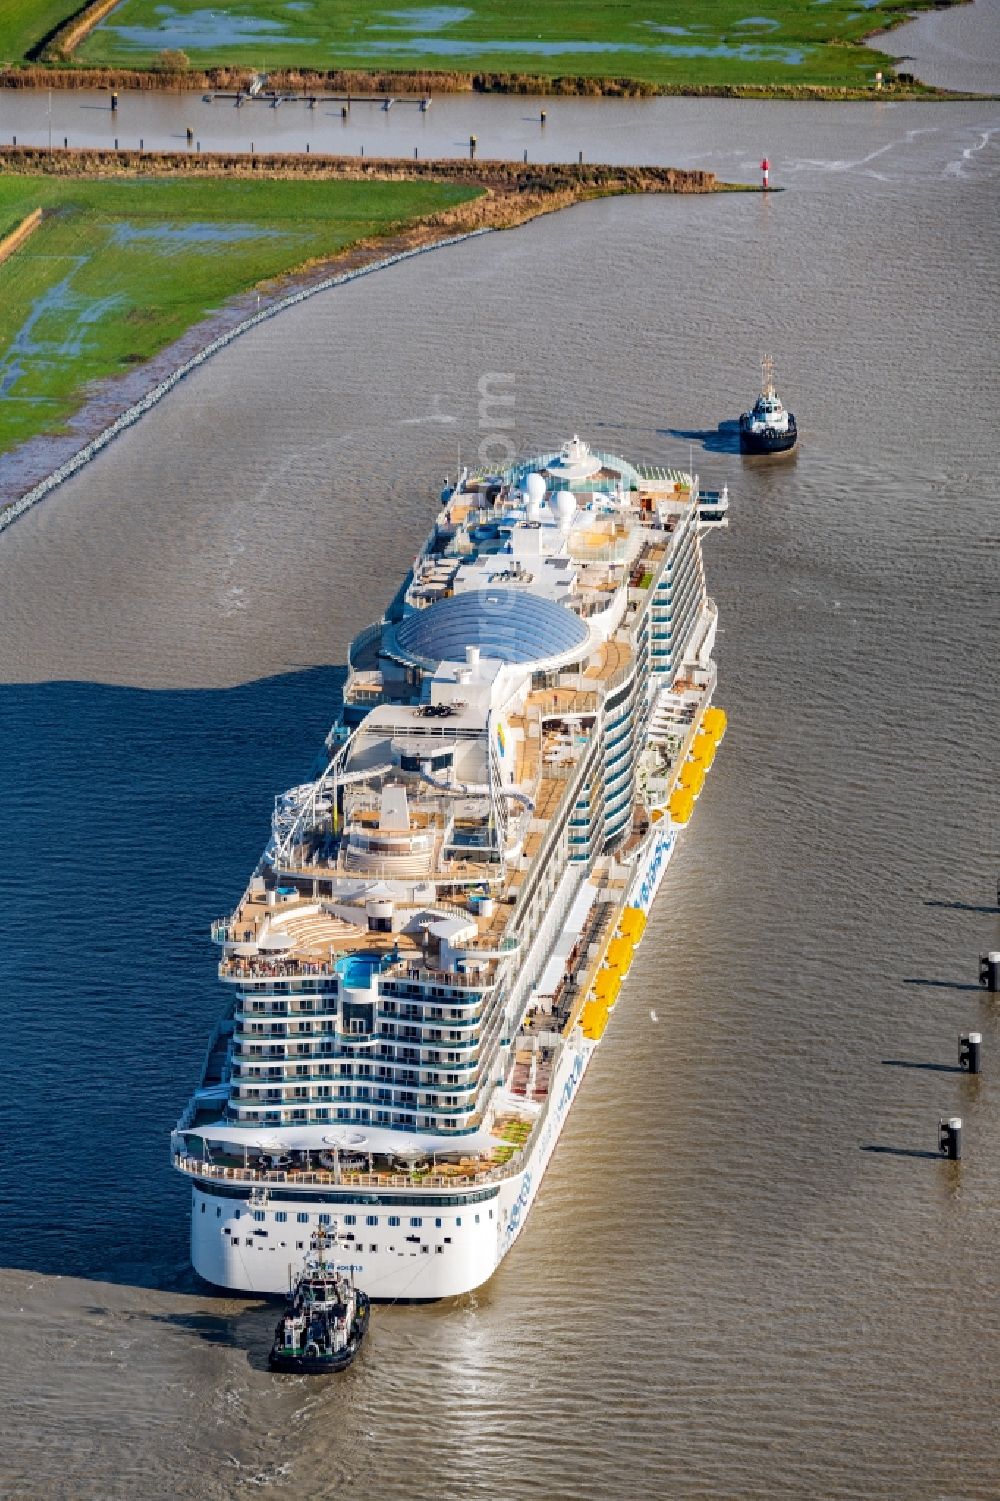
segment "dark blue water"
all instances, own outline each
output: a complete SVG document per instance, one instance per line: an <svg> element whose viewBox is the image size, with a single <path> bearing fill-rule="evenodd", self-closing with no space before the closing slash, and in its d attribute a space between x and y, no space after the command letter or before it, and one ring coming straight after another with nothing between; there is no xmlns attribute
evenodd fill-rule
<svg viewBox="0 0 1000 1501"><path fill-rule="evenodd" d="M169 1132L195 1083L209 1036L224 1004L207 929L212 916L231 909L264 844L274 794L309 774L335 708L342 671L325 667L219 691L149 691L74 682L0 686L0 817L6 857L0 866L0 906L5 914L1 1027L4 1044L0 1106L3 1212L0 1216L0 1265L167 1287L195 1284L187 1265L186 1189L169 1166Z"/></svg>

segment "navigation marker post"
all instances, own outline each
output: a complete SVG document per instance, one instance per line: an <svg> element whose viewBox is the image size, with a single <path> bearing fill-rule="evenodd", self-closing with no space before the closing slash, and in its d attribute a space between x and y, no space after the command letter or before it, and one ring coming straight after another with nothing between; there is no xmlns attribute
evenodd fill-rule
<svg viewBox="0 0 1000 1501"><path fill-rule="evenodd" d="M980 1032L968 1032L960 1034L959 1043L959 1067L971 1075L978 1075L981 1070L981 1053L982 1037Z"/></svg>
<svg viewBox="0 0 1000 1501"><path fill-rule="evenodd" d="M961 1160L962 1154L962 1119L958 1117L941 1118L939 1122L938 1143L939 1151L947 1160L956 1162Z"/></svg>
<svg viewBox="0 0 1000 1501"><path fill-rule="evenodd" d="M768 191L769 187L769 177L770 163L766 156L762 160L760 165L762 173L762 187L764 191Z"/></svg>

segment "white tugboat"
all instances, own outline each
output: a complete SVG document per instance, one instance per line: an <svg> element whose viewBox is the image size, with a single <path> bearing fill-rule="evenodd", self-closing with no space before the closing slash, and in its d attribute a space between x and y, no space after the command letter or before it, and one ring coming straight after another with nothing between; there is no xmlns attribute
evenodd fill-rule
<svg viewBox="0 0 1000 1501"><path fill-rule="evenodd" d="M353 1361L367 1330L370 1310L369 1296L355 1288L352 1266L346 1270L337 1264L338 1249L344 1251L335 1229L332 1233L321 1224L313 1233L303 1269L289 1290L287 1310L276 1327L269 1363L271 1370L303 1374L323 1374L341 1371Z"/></svg>
<svg viewBox="0 0 1000 1501"><path fill-rule="evenodd" d="M762 373L761 392L752 409L742 414L740 420L740 438L741 450L746 453L765 454L784 452L793 448L797 440L797 427L794 415L785 409L775 390L773 375L773 358L766 354L761 361Z"/></svg>

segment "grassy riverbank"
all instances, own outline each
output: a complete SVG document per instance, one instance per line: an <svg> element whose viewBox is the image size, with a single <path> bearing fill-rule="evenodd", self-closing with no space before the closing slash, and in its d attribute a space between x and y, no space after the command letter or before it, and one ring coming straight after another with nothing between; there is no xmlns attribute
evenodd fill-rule
<svg viewBox="0 0 1000 1501"><path fill-rule="evenodd" d="M714 192L724 189L710 173L659 169L426 161L418 163L309 156L267 157L244 155L43 150L0 147L0 240L41 206L43 222L0 266L0 454L37 435L53 433L87 402L95 380L134 371L189 330L194 340L209 313L216 324L204 341L243 316L229 300L263 283L265 300L281 293L291 275L314 279L478 227L505 228L592 197L639 192ZM91 428L97 432L124 403L105 392Z"/></svg>
<svg viewBox="0 0 1000 1501"><path fill-rule="evenodd" d="M80 40L77 24L58 32L58 22L82 10L71 0L0 0L0 59L21 60L47 54L65 59L67 36L71 63L92 68L157 69L168 56L189 64L193 83L210 70L228 67L276 71L424 77L431 92L472 87L537 87L577 92L627 92L630 85L650 91L870 91L877 69L889 74L895 60L864 45L864 38L942 0L775 0L759 15L742 0L553 0L516 0L501 8L486 0L436 6L417 0L393 0L384 8L359 7L354 0L233 0L223 7L210 7L205 0L122 0Z"/></svg>
<svg viewBox="0 0 1000 1501"><path fill-rule="evenodd" d="M88 382L141 364L230 297L309 262L332 257L349 245L401 231L416 221L458 207L479 195L477 187L439 182L259 181L212 178L100 180L21 174L0 176L0 238L40 205L44 221L25 244L0 266L0 451L60 425L79 405Z"/></svg>
<svg viewBox="0 0 1000 1501"><path fill-rule="evenodd" d="M33 56L36 51L59 27L79 5L74 6L71 0L0 0L0 61L15 63Z"/></svg>

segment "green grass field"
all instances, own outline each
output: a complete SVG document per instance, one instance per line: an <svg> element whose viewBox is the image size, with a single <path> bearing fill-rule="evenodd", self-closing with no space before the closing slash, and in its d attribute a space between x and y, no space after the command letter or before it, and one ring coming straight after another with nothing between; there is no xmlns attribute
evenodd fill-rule
<svg viewBox="0 0 1000 1501"><path fill-rule="evenodd" d="M476 196L476 190L444 184L263 181L201 179L86 181L44 176L0 175L0 236L39 205L48 212L40 228L0 268L0 451L40 432L56 430L80 404L86 383L146 360L230 296L313 259L327 256L362 238L396 229L412 220Z"/></svg>
<svg viewBox="0 0 1000 1501"><path fill-rule="evenodd" d="M25 58L29 51L64 21L76 9L71 0L0 0L0 62L16 62Z"/></svg>
<svg viewBox="0 0 1000 1501"><path fill-rule="evenodd" d="M182 49L196 67L231 63L270 68L432 69L456 72L495 71L541 75L628 76L660 84L816 83L830 85L870 83L875 69L891 61L867 49L844 46L897 16L905 5L855 0L702 0L513 0L503 6L489 0L434 5L410 0L390 0L386 8L357 4L357 0L234 0L222 7L203 0L124 0L80 47L77 59L90 64L147 65L164 49Z"/></svg>

